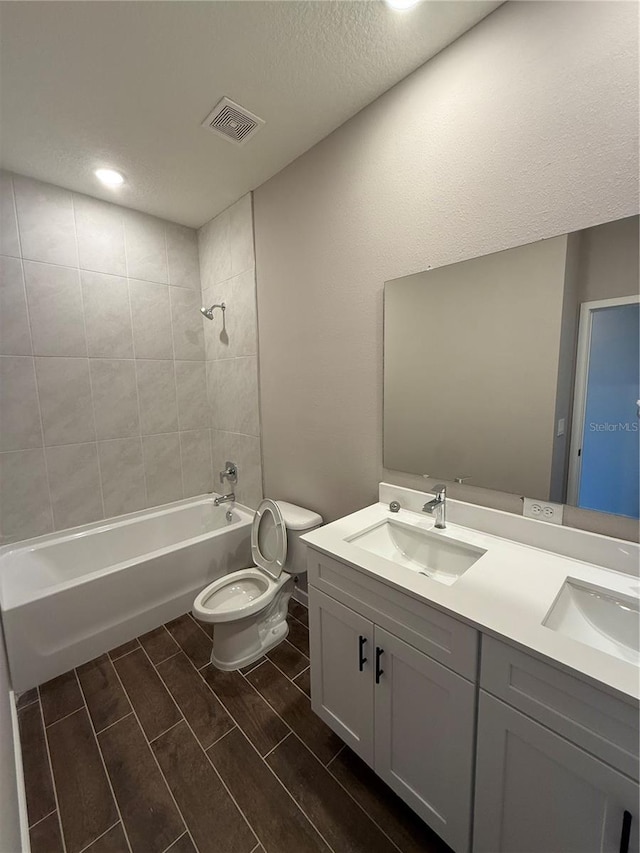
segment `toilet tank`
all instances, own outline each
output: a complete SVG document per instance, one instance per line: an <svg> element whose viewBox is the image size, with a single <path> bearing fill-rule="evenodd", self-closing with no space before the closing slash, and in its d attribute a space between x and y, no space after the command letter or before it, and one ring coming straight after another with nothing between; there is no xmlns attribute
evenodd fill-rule
<svg viewBox="0 0 640 853"><path fill-rule="evenodd" d="M306 559L306 545L299 540L302 535L322 525L323 521L322 517L317 513L284 501L276 501L281 512L287 529L287 555L284 570L291 575L305 574L307 570Z"/></svg>

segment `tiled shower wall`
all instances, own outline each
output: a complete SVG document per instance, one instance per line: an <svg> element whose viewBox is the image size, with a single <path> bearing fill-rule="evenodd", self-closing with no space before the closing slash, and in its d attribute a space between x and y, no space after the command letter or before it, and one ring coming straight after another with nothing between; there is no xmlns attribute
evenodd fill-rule
<svg viewBox="0 0 640 853"><path fill-rule="evenodd" d="M262 498L262 479L258 385L258 364L255 265L253 230L252 198L249 193L198 231L203 304L225 303L226 311L215 310L212 322L203 317L208 391L211 410L211 436L215 490L221 489L216 476L227 460L237 462L240 479L234 488L239 501L255 508Z"/></svg>
<svg viewBox="0 0 640 853"><path fill-rule="evenodd" d="M202 493L212 488L210 414L208 405L197 240L194 230L19 176L2 173L0 191L0 542L9 542Z"/></svg>

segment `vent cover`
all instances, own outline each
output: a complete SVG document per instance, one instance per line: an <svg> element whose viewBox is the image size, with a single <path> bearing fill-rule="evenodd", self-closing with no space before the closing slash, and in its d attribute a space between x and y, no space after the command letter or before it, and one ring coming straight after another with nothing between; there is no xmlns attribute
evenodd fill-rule
<svg viewBox="0 0 640 853"><path fill-rule="evenodd" d="M263 120L224 96L202 123L202 126L217 133L237 145L243 145L265 124Z"/></svg>

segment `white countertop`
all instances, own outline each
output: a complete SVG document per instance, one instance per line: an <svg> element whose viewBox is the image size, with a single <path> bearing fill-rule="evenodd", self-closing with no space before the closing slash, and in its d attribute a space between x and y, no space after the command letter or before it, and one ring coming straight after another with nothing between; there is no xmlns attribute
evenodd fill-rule
<svg viewBox="0 0 640 853"><path fill-rule="evenodd" d="M567 547L564 555L494 534L505 513L479 508L477 512L466 510L471 505L449 500L447 527L436 535L467 543L487 551L450 587L344 540L358 532L375 525L386 518L399 520L430 531L435 527L433 518L410 508L392 514L385 500L315 530L303 537L308 544L387 584L448 613L484 632L510 642L577 674L626 700L637 702L640 697L640 668L633 662L622 660L546 627L542 624L566 579L570 577L638 598L640 581L636 572L615 570L566 555ZM514 517L504 519L504 531L513 535L516 524L534 525L524 538L535 541L538 526L540 541L547 544L550 536L577 537L575 551L583 555L587 545L600 559L608 547L623 554L627 567L637 565L638 549L633 543L626 543L597 536L577 531L567 534L544 530L549 524ZM432 495L396 488L392 493L405 506L429 499ZM492 533L455 523L462 518L471 520L474 527L490 514ZM381 493L388 499L390 487L384 492L381 485Z"/></svg>

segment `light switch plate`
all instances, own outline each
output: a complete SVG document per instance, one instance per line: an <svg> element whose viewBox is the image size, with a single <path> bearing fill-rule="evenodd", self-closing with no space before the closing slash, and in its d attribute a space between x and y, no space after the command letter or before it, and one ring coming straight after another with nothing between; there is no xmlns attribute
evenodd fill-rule
<svg viewBox="0 0 640 853"><path fill-rule="evenodd" d="M553 503L554 502L536 500L524 497L523 500L523 516L529 518L533 519L561 525L563 522L563 504Z"/></svg>

